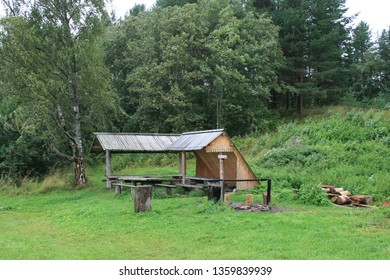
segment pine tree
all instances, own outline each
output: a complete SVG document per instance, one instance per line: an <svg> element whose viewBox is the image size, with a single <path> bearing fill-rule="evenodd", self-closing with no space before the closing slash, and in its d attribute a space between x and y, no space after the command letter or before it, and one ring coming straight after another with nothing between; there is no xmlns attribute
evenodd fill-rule
<svg viewBox="0 0 390 280"><path fill-rule="evenodd" d="M340 99L347 77L343 68L343 55L348 33L346 27L351 19L344 16L346 9L344 0L326 0L322 1L310 0L279 0L274 2L275 10L271 13L275 22L280 28L280 41L287 63L281 74L281 79L290 86L286 96L286 104L288 109L291 100L291 96L295 97L298 113L302 113L303 104L317 105L336 102Z"/></svg>
<svg viewBox="0 0 390 280"><path fill-rule="evenodd" d="M387 30L383 30L381 35L378 41L378 52L380 60L380 75L381 89L383 93L386 93L386 95L390 95L390 26Z"/></svg>

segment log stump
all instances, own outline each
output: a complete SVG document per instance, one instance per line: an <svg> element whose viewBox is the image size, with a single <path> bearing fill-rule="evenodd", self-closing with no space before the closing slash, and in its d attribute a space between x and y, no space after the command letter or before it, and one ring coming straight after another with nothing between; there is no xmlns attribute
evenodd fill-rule
<svg viewBox="0 0 390 280"><path fill-rule="evenodd" d="M253 203L253 195L251 194L246 194L246 201L245 205L247 206L251 206Z"/></svg>
<svg viewBox="0 0 390 280"><path fill-rule="evenodd" d="M143 185L141 186L137 186L133 188L134 190L134 210L136 213L141 212L143 212L151 209L152 207L152 193L153 187L149 185Z"/></svg>
<svg viewBox="0 0 390 280"><path fill-rule="evenodd" d="M383 201L381 205L383 207L390 207L390 202L388 201Z"/></svg>
<svg viewBox="0 0 390 280"><path fill-rule="evenodd" d="M264 206L268 205L268 193L267 192L263 192L262 196L263 200L263 204Z"/></svg>

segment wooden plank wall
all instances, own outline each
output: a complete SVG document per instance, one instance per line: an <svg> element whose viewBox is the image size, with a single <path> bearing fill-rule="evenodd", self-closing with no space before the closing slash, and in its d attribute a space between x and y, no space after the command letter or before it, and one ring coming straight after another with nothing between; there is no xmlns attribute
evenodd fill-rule
<svg viewBox="0 0 390 280"><path fill-rule="evenodd" d="M234 179L256 179L256 175L252 171L247 163L235 146L231 139L225 133L216 139L204 149L195 152L196 158L196 175L200 177L214 177L219 178L219 162L218 155L223 154L227 155L228 159L224 161L225 173L225 178ZM238 190L252 189L259 182L237 182L236 185Z"/></svg>
<svg viewBox="0 0 390 280"><path fill-rule="evenodd" d="M207 153L205 149L195 152L196 158L196 176L201 177L206 177L219 178L220 174L219 167L219 161L218 157L219 153ZM224 161L225 177L231 179L237 179L237 159L234 153L230 152L231 153L224 153L228 158Z"/></svg>

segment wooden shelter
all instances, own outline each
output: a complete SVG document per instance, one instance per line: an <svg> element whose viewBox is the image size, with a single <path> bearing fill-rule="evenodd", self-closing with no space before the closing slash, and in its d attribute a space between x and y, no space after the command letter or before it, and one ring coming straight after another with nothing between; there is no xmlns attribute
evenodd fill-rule
<svg viewBox="0 0 390 280"><path fill-rule="evenodd" d="M95 138L91 150L93 152L106 152L106 175L108 179L111 175L111 153L152 152L170 152L179 154L179 173L182 178L182 183L185 184L186 180L186 152L193 152L196 157L196 177L215 178L223 179L227 183L234 186L239 190L243 190L252 188L257 184L259 180L249 166L234 144L232 140L223 129L202 131L187 132L180 135L172 134L144 134L122 133L95 133Z"/></svg>
<svg viewBox="0 0 390 280"><path fill-rule="evenodd" d="M157 153L166 152L166 150L172 143L178 139L180 135L174 134L150 134L128 133L102 133L94 133L94 140L91 148L91 152L106 152L106 167L107 187L110 188L111 184L110 177L112 176L111 157L113 153Z"/></svg>

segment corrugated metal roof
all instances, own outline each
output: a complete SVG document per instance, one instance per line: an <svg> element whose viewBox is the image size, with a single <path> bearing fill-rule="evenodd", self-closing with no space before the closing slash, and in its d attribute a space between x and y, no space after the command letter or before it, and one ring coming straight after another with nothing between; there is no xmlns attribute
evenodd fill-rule
<svg viewBox="0 0 390 280"><path fill-rule="evenodd" d="M93 152L99 152L108 150L114 152L161 152L166 151L169 146L178 139L180 135L170 134L143 134L121 133L94 133L95 137L91 150Z"/></svg>
<svg viewBox="0 0 390 280"><path fill-rule="evenodd" d="M184 133L173 143L166 149L169 151L194 151L201 150L213 141L222 134L224 133L224 129L219 129L215 130L200 131L192 132L188 132Z"/></svg>

